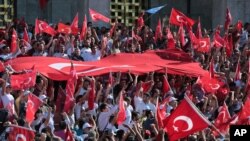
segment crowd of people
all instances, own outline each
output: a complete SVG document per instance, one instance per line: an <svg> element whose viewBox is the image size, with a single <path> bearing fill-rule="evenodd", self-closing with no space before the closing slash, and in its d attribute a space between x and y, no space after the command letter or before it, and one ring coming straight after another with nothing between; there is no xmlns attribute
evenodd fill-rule
<svg viewBox="0 0 250 141"><path fill-rule="evenodd" d="M47 78L38 72L35 86L28 89L16 91L12 89L9 79L11 75L21 73L15 70L10 66L6 66L1 75L0 81L1 87L1 111L0 118L1 122L0 135L0 141L8 140L9 132L9 126L13 124L29 128L35 131L35 141L67 140L67 130L69 129L73 134L74 140L79 141L87 141L108 140L119 141L168 140L168 135L166 131L159 127L156 118L156 105L157 101L161 102L168 98L167 103L160 108L165 109L165 111L168 117L173 112L186 94L192 95L192 101L205 116L209 121L214 122L218 115L220 107L225 103L228 107L229 112L232 118L239 112L247 96L247 91L249 44L250 23L245 23L244 27L238 31L233 24L226 34L231 34L233 38L233 50L232 55L228 56L224 47L215 47L211 43L211 50L206 53L197 51L193 48L189 34L185 32L185 45L181 44L177 33L173 30L175 44L175 48L190 54L194 62L198 62L203 69L208 70L211 58L214 58L214 71L218 78L224 81L228 90L224 95L221 91L211 92L206 92L199 83L196 83L197 78L153 72L140 76L128 73L121 73L117 72L112 74L115 80L113 84L108 82L108 75L104 75L96 77L79 77L77 81L74 94L75 102L74 106L70 112L62 112L62 108L56 106L60 88L65 89L66 81L54 81ZM140 26L136 25L132 28L127 27L121 23L116 23L115 29L112 33L108 28L102 27L93 27L91 22L88 22L86 35L84 39L80 41L80 33L76 35L57 33L54 37L45 33L40 33L34 36L34 26L28 25L24 22L16 20L15 22L8 23L5 29L1 30L0 35L0 58L3 63L15 58L31 56L57 57L79 61L97 61L112 54L123 53L142 53L148 50L168 49L167 25L162 27L161 38L155 39L155 32L147 25ZM212 127L207 128L179 140L200 141L209 141L228 138L229 133L228 131L224 137L213 134ZM27 95L31 93L35 95L44 103L36 112L33 122L28 123L25 119L27 104ZM119 99L120 95L124 97L124 102L126 114L126 120L118 126L116 122L117 116ZM94 109L89 111L87 102L90 90L90 83L94 80L96 93ZM17 43L17 50L14 52L10 52L10 47L13 28L17 31L18 36ZM238 61L239 59L241 70L241 77L238 81L233 79ZM171 90L164 94L162 89L164 77L167 77ZM204 29L202 33L202 37L208 37L212 38L215 32L213 29L209 32ZM29 42L23 40L23 35L24 27L28 29L30 40ZM142 83L151 81L150 88L145 91L142 86ZM14 111L10 112L7 107L10 103L14 103ZM56 25L51 25L56 29ZM217 31L223 29L217 28Z"/></svg>

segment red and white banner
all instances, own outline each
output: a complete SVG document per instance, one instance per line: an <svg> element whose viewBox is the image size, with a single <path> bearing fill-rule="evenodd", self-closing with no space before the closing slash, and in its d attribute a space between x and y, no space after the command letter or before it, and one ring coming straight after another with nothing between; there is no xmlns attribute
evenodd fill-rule
<svg viewBox="0 0 250 141"><path fill-rule="evenodd" d="M13 125L12 125L8 128L10 128L10 130L8 138L9 141L33 141L35 137L35 131L29 129L24 127Z"/></svg>
<svg viewBox="0 0 250 141"><path fill-rule="evenodd" d="M31 93L28 95L28 98L26 112L26 120L29 124L30 123L34 120L34 116L36 112L42 104L42 102L38 97Z"/></svg>
<svg viewBox="0 0 250 141"><path fill-rule="evenodd" d="M33 87L35 85L36 81L36 71L31 71L33 72L28 72L24 74L12 75L11 74L10 80L12 88L15 90L27 89Z"/></svg>

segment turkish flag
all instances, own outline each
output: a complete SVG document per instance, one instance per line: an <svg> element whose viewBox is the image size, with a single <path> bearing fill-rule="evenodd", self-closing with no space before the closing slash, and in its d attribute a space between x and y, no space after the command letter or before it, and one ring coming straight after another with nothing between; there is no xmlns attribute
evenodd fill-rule
<svg viewBox="0 0 250 141"><path fill-rule="evenodd" d="M11 49L11 53L15 53L17 49L17 37L18 39L16 31L14 28L12 32L11 46L10 51Z"/></svg>
<svg viewBox="0 0 250 141"><path fill-rule="evenodd" d="M70 77L67 81L66 88L66 96L64 106L64 110L62 111L69 113L72 108L74 101L74 99L75 85L77 78L77 76L76 71L73 65L73 63L71 63L70 73Z"/></svg>
<svg viewBox="0 0 250 141"><path fill-rule="evenodd" d="M202 37L202 32L201 27L200 18L199 16L198 22L196 34L197 39L201 39Z"/></svg>
<svg viewBox="0 0 250 141"><path fill-rule="evenodd" d="M155 42L159 39L163 38L162 37L162 30L161 21L159 18L158 23L158 24L156 28L155 35Z"/></svg>
<svg viewBox="0 0 250 141"><path fill-rule="evenodd" d="M199 48L198 46L197 51L201 52L206 53L210 51L210 38L201 38L203 39L199 39Z"/></svg>
<svg viewBox="0 0 250 141"><path fill-rule="evenodd" d="M160 129L164 127L163 119L164 120L166 116L166 111L165 107L166 103L169 103L167 102L164 102L161 104L160 105L157 97L156 109L157 107L156 111L157 109L156 114L156 118L158 125ZM169 99L167 100L169 101Z"/></svg>
<svg viewBox="0 0 250 141"><path fill-rule="evenodd" d="M126 114L124 104L123 96L121 93L119 100L119 110L117 114L117 124L120 125L124 122L126 118Z"/></svg>
<svg viewBox="0 0 250 141"><path fill-rule="evenodd" d="M26 120L29 124L30 123L34 120L34 116L36 112L42 104L42 102L38 97L31 93L28 95L28 98L26 112Z"/></svg>
<svg viewBox="0 0 250 141"><path fill-rule="evenodd" d="M72 33L71 28L69 25L66 25L62 23L58 23L58 27L57 32L60 33L67 34L71 34Z"/></svg>
<svg viewBox="0 0 250 141"><path fill-rule="evenodd" d="M166 31L167 33L167 47L165 47L170 49L171 48L175 48L175 41L171 32L170 28L165 29L168 31Z"/></svg>
<svg viewBox="0 0 250 141"><path fill-rule="evenodd" d="M238 61L235 74L234 81L240 80L241 73L240 70L240 59L238 59Z"/></svg>
<svg viewBox="0 0 250 141"><path fill-rule="evenodd" d="M96 22L100 20L104 22L109 23L110 19L109 18L105 16L100 13L99 13L92 9L89 9L90 16L93 22Z"/></svg>
<svg viewBox="0 0 250 141"><path fill-rule="evenodd" d="M185 44L185 33L182 23L179 28L178 35L179 33L179 40L181 44L181 46L184 46Z"/></svg>
<svg viewBox="0 0 250 141"><path fill-rule="evenodd" d="M36 19L35 30L35 35L41 33L46 33L53 36L57 33L56 32L53 28L49 26L47 22L40 20Z"/></svg>
<svg viewBox="0 0 250 141"><path fill-rule="evenodd" d="M95 97L95 84L93 80L92 80L90 85L91 87L91 89L88 96L88 108L89 110L93 110L94 109Z"/></svg>
<svg viewBox="0 0 250 141"><path fill-rule="evenodd" d="M196 82L200 84L201 84L203 89L208 93L210 92L213 93L217 91L220 87L224 85L224 83L217 78L215 77L216 78L212 78L208 76L202 76L204 77L200 77L199 81Z"/></svg>
<svg viewBox="0 0 250 141"><path fill-rule="evenodd" d="M173 24L179 26L182 24L188 26L193 26L195 23L196 22L192 19L188 17L181 12L173 8L172 8L169 20L170 24Z"/></svg>
<svg viewBox="0 0 250 141"><path fill-rule="evenodd" d="M199 41L192 31L191 29L189 32L189 34L190 40L194 49L197 49L199 45Z"/></svg>
<svg viewBox="0 0 250 141"><path fill-rule="evenodd" d="M23 40L29 43L30 43L30 40L26 27L24 29L23 36Z"/></svg>
<svg viewBox="0 0 250 141"><path fill-rule="evenodd" d="M30 71L32 72L28 72L23 74L11 75L10 80L12 88L15 90L27 89L32 87L35 86L36 82L36 71Z"/></svg>
<svg viewBox="0 0 250 141"><path fill-rule="evenodd" d="M198 111L198 110L186 95L185 97L180 103L170 116L169 116L167 121L166 122L164 130L165 130L169 137L170 141L174 141L187 136L196 132L204 129L210 125L212 124Z"/></svg>
<svg viewBox="0 0 250 141"><path fill-rule="evenodd" d="M214 68L214 61L213 56L211 60L210 59L209 68L209 72L210 78L214 78L214 73L215 75Z"/></svg>
<svg viewBox="0 0 250 141"><path fill-rule="evenodd" d="M229 122L227 121L230 121L231 117L227 106L225 102L223 105L223 106L220 107L218 111L219 113L217 117L214 122L215 127L220 131L220 133L224 134L225 136L229 131ZM219 134L215 131L213 132L216 137Z"/></svg>
<svg viewBox="0 0 250 141"><path fill-rule="evenodd" d="M224 47L224 39L220 36L218 32L217 31L214 35L214 46L217 47Z"/></svg>
<svg viewBox="0 0 250 141"><path fill-rule="evenodd" d="M164 76L163 81L163 95L164 95L171 90L171 89L170 85L166 76Z"/></svg>
<svg viewBox="0 0 250 141"><path fill-rule="evenodd" d="M87 20L86 15L85 15L82 27L82 30L80 35L80 39L83 40L85 37L87 33Z"/></svg>
<svg viewBox="0 0 250 141"><path fill-rule="evenodd" d="M249 97L247 97L245 102L241 109L241 110L238 114L238 119L237 124L240 125L246 122L247 119L248 121L248 117L250 116L250 107L249 109L250 105L250 101Z"/></svg>
<svg viewBox="0 0 250 141"><path fill-rule="evenodd" d="M78 13L77 13L72 22L70 26L71 28L72 33L73 35L77 35L78 33L78 24L79 22Z"/></svg>
<svg viewBox="0 0 250 141"><path fill-rule="evenodd" d="M33 141L35 137L35 133L34 131L27 128L15 125L10 125L10 131L8 135L9 135L8 138L9 141Z"/></svg>
<svg viewBox="0 0 250 141"><path fill-rule="evenodd" d="M236 28L238 32L242 31L243 25L242 21L240 20L238 20L236 24Z"/></svg>
<svg viewBox="0 0 250 141"><path fill-rule="evenodd" d="M227 8L225 22L224 27L225 31L229 29L229 26L232 20L232 18L229 8Z"/></svg>
<svg viewBox="0 0 250 141"><path fill-rule="evenodd" d="M56 100L56 112L61 113L63 111L64 103L66 98L66 94L62 87L60 86L59 86L57 95Z"/></svg>
<svg viewBox="0 0 250 141"><path fill-rule="evenodd" d="M67 125L65 136L65 141L74 141L74 136L72 132Z"/></svg>
<svg viewBox="0 0 250 141"><path fill-rule="evenodd" d="M145 93L149 91L150 87L151 87L152 81L148 81L146 82L142 82L141 88L142 86L143 89L144 94Z"/></svg>
<svg viewBox="0 0 250 141"><path fill-rule="evenodd" d="M227 56L230 57L233 51L233 41L231 33L230 35L225 35L224 40L225 44L225 48Z"/></svg>

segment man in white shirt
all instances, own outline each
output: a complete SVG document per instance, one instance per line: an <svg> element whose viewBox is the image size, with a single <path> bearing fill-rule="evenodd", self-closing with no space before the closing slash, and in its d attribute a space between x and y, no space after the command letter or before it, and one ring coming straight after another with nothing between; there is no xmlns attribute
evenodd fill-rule
<svg viewBox="0 0 250 141"><path fill-rule="evenodd" d="M134 97L134 102L136 103L135 106L135 110L140 113L140 115L144 112L142 111L146 108L145 107L151 108L148 110L151 110L154 114L156 110L156 109L155 105L151 103L150 102L150 94L148 93L144 93L143 96L143 100L141 97L137 96Z"/></svg>
<svg viewBox="0 0 250 141"><path fill-rule="evenodd" d="M59 52L53 53L55 54L52 56L57 57L68 59L69 58L67 54L65 52L65 46L61 44L59 48Z"/></svg>
<svg viewBox="0 0 250 141"><path fill-rule="evenodd" d="M102 55L101 51L99 50L97 45L95 45L91 47L91 52L85 52L87 51L83 52L82 56L84 59L84 61L96 61L101 59Z"/></svg>

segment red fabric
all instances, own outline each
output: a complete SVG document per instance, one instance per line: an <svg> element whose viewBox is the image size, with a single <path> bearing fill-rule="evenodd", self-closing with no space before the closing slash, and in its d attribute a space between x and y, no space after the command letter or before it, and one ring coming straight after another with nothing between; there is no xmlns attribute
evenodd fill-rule
<svg viewBox="0 0 250 141"><path fill-rule="evenodd" d="M214 69L214 59L212 58L209 65L209 70L210 78L214 78L215 75L213 74L215 74Z"/></svg>
<svg viewBox="0 0 250 141"><path fill-rule="evenodd" d="M170 140L170 141L174 141L187 136L196 132L204 129L210 125L209 121L204 117L200 113L198 110L186 96L180 103L178 106L169 117L166 121L164 130L166 131Z"/></svg>
<svg viewBox="0 0 250 141"><path fill-rule="evenodd" d="M72 33L71 28L69 25L66 25L62 23L58 23L58 27L57 31L58 33L71 34Z"/></svg>
<svg viewBox="0 0 250 141"><path fill-rule="evenodd" d="M172 8L169 20L170 24L171 24L175 25L180 26L181 24L189 26L193 26L195 23L196 22L192 19L188 17L181 12L173 8Z"/></svg>
<svg viewBox="0 0 250 141"><path fill-rule="evenodd" d="M142 82L142 85L141 85L143 89L144 94L145 93L148 92L151 86L152 82L153 81L148 81L146 82Z"/></svg>
<svg viewBox="0 0 250 141"><path fill-rule="evenodd" d="M199 45L199 41L196 37L192 31L191 29L189 32L190 40L194 49L197 49Z"/></svg>
<svg viewBox="0 0 250 141"><path fill-rule="evenodd" d="M38 97L33 94L30 93L28 96L27 106L26 111L26 121L30 123L34 120L34 116L36 112L42 104L42 102Z"/></svg>
<svg viewBox="0 0 250 141"><path fill-rule="evenodd" d="M114 23L111 28L109 32L111 37L113 37L114 32L116 28L116 23Z"/></svg>
<svg viewBox="0 0 250 141"><path fill-rule="evenodd" d="M186 45L185 44L185 33L182 23L179 28L178 35L179 33L179 40L182 46Z"/></svg>
<svg viewBox="0 0 250 141"><path fill-rule="evenodd" d="M78 24L79 22L78 13L77 13L74 18L70 26L71 28L72 33L73 35L77 35L78 33Z"/></svg>
<svg viewBox="0 0 250 141"><path fill-rule="evenodd" d="M143 18L144 14L142 14L138 17L137 21L137 25L140 29L141 28L144 26L144 19Z"/></svg>
<svg viewBox="0 0 250 141"><path fill-rule="evenodd" d="M227 36L227 34L224 38L226 53L228 57L230 57L233 51L233 42L232 35Z"/></svg>
<svg viewBox="0 0 250 141"><path fill-rule="evenodd" d="M90 86L91 84L91 89L89 93L88 100L88 108L89 110L93 110L94 109L95 97L95 85L93 80L92 79Z"/></svg>
<svg viewBox="0 0 250 141"><path fill-rule="evenodd" d="M57 113L61 113L63 110L64 104L66 97L65 91L63 90L61 86L59 86L59 87L56 99L56 111Z"/></svg>
<svg viewBox="0 0 250 141"><path fill-rule="evenodd" d="M158 98L157 100L156 109L157 107L156 111L157 109L156 113L156 117L159 128L160 129L162 129L164 126L163 120L165 119L166 115L166 109L165 108L166 102L164 102L161 104L159 104Z"/></svg>
<svg viewBox="0 0 250 141"><path fill-rule="evenodd" d="M114 80L112 73L111 71L109 74L108 85L109 83L112 87Z"/></svg>
<svg viewBox="0 0 250 141"><path fill-rule="evenodd" d="M65 141L74 141L74 136L72 132L67 125L65 136Z"/></svg>
<svg viewBox="0 0 250 141"><path fill-rule="evenodd" d="M110 19L109 18L105 16L100 13L99 13L96 11L92 9L89 9L90 16L93 22L95 22L99 21L99 20L104 22L109 23Z"/></svg>
<svg viewBox="0 0 250 141"><path fill-rule="evenodd" d="M39 0L39 4L41 9L44 9L46 6L48 2L48 0Z"/></svg>
<svg viewBox="0 0 250 141"><path fill-rule="evenodd" d="M161 21L159 18L158 23L158 24L156 28L155 35L155 41L157 41L157 40L162 38L162 30Z"/></svg>
<svg viewBox="0 0 250 141"><path fill-rule="evenodd" d="M49 24L44 21L36 19L35 31L35 35L41 33L46 33L52 36L53 36L57 33L56 32L53 28L48 25Z"/></svg>
<svg viewBox="0 0 250 141"><path fill-rule="evenodd" d="M82 30L80 35L80 39L83 40L85 37L87 33L87 20L86 15L85 15L82 27Z"/></svg>
<svg viewBox="0 0 250 141"><path fill-rule="evenodd" d="M243 124L246 120L248 120L249 115L250 117L250 107L249 109L250 105L250 100L248 96L243 106L242 107L241 111L238 113L238 119L237 124L239 125Z"/></svg>
<svg viewBox="0 0 250 141"><path fill-rule="evenodd" d="M163 93L164 95L171 90L171 88L167 78L164 76L163 81Z"/></svg>
<svg viewBox="0 0 250 141"><path fill-rule="evenodd" d="M202 32L201 27L200 18L199 16L198 22L196 34L197 39L201 39L202 37Z"/></svg>
<svg viewBox="0 0 250 141"><path fill-rule="evenodd" d="M10 80L12 88L15 90L27 89L32 87L35 86L36 82L36 71L31 71L33 72L29 72L24 74L11 75Z"/></svg>
<svg viewBox="0 0 250 141"><path fill-rule="evenodd" d="M199 48L198 46L197 51L201 52L206 53L210 51L210 38L201 38L203 39L199 39Z"/></svg>
<svg viewBox="0 0 250 141"><path fill-rule="evenodd" d="M226 135L229 131L229 122L227 121L230 121L231 117L227 106L225 102L223 105L223 106L220 107L218 112L220 113L218 115L214 122L215 127L224 135ZM216 131L214 131L214 135L216 136L219 135Z"/></svg>
<svg viewBox="0 0 250 141"><path fill-rule="evenodd" d="M227 8L225 22L224 27L225 31L229 29L229 26L232 20L232 18L229 8Z"/></svg>
<svg viewBox="0 0 250 141"><path fill-rule="evenodd" d="M224 39L219 35L220 34L216 32L214 36L214 46L217 47L224 47Z"/></svg>
<svg viewBox="0 0 250 141"><path fill-rule="evenodd" d="M72 108L74 101L74 97L75 85L77 78L76 70L75 69L73 65L73 62L71 65L70 73L70 77L67 81L66 90L66 96L64 106L64 110L62 111L69 113Z"/></svg>
<svg viewBox="0 0 250 141"><path fill-rule="evenodd" d="M35 137L35 133L34 131L24 127L13 125L10 126L10 131L8 139L10 141L33 141Z"/></svg>
<svg viewBox="0 0 250 141"><path fill-rule="evenodd" d="M17 39L18 37L16 32L15 29L13 29L11 43L11 48L10 49L12 53L15 53L17 49Z"/></svg>
<svg viewBox="0 0 250 141"><path fill-rule="evenodd" d="M124 104L123 95L120 95L119 102L119 110L117 114L117 124L120 125L124 122L126 118L126 114Z"/></svg>
<svg viewBox="0 0 250 141"><path fill-rule="evenodd" d="M240 80L240 73L241 75L240 68L240 61L239 59L237 65L234 79L235 81Z"/></svg>
<svg viewBox="0 0 250 141"><path fill-rule="evenodd" d="M24 40L29 43L30 43L30 39L26 28L24 28L23 36L23 40Z"/></svg>
<svg viewBox="0 0 250 141"><path fill-rule="evenodd" d="M224 85L224 83L219 80L219 79L215 77L216 78L211 78L208 76L203 76L205 77L201 77L197 83L201 84L203 89L208 93L215 93L220 87Z"/></svg>
<svg viewBox="0 0 250 141"><path fill-rule="evenodd" d="M5 70L5 66L4 65L0 60L0 72L6 71Z"/></svg>
<svg viewBox="0 0 250 141"><path fill-rule="evenodd" d="M236 28L238 32L242 31L243 25L242 21L240 20L238 20L236 24Z"/></svg>
<svg viewBox="0 0 250 141"><path fill-rule="evenodd" d="M175 48L175 41L171 32L170 28L165 29L167 30L167 48L169 49L172 48L170 49Z"/></svg>

